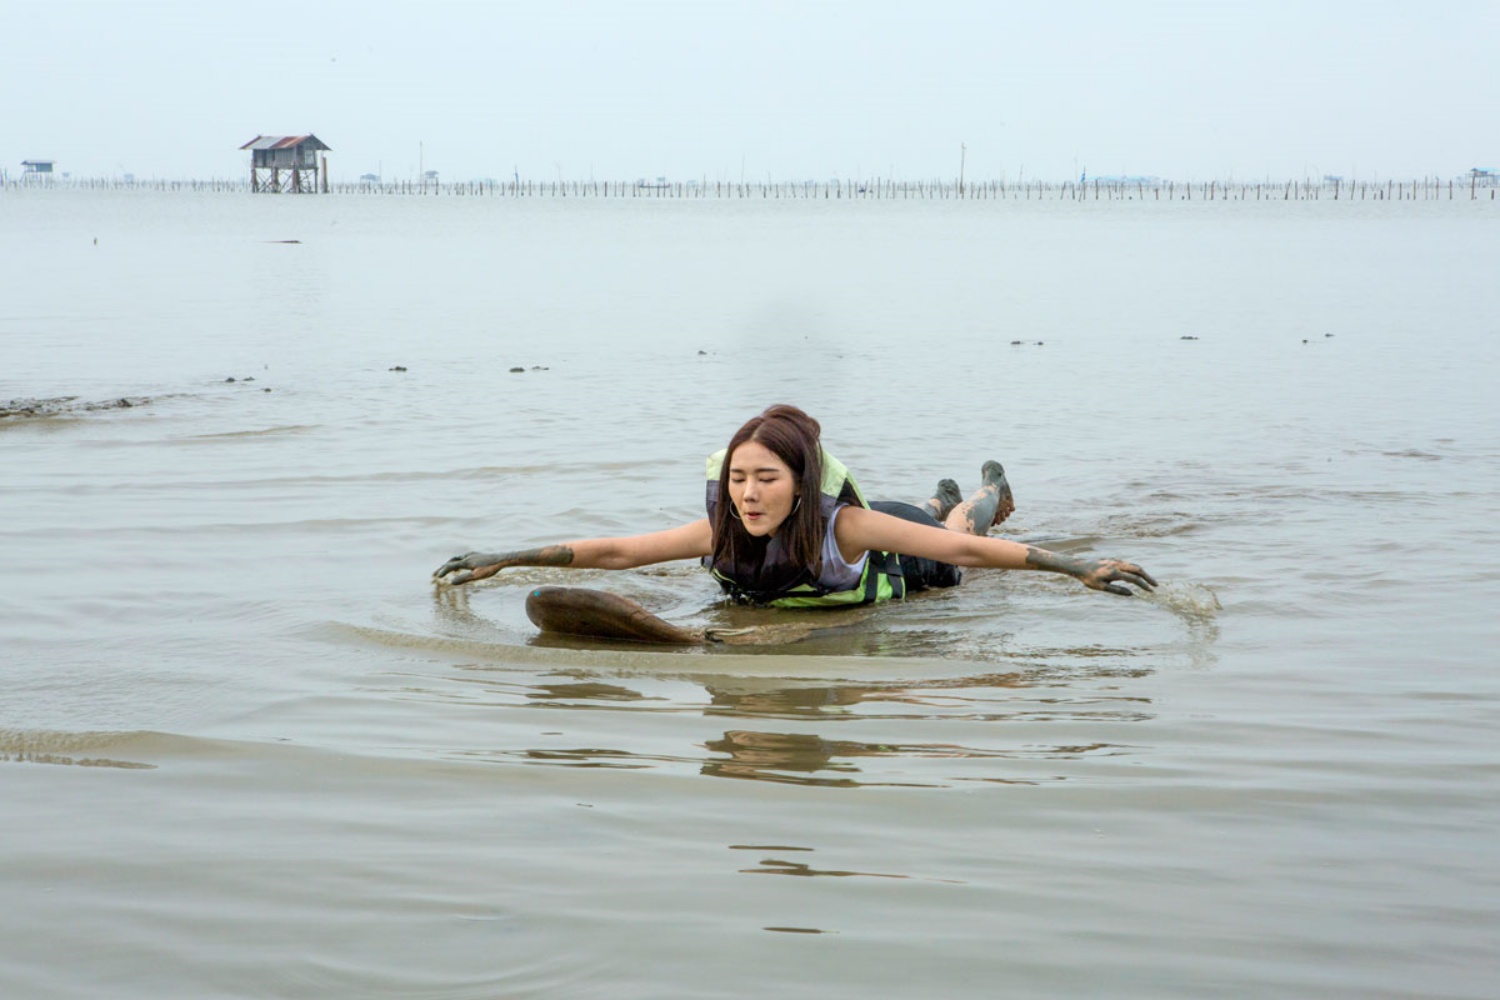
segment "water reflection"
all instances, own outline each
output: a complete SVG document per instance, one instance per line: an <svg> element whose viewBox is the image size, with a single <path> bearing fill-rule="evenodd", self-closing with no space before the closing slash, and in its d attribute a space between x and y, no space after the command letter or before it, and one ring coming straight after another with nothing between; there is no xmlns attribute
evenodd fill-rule
<svg viewBox="0 0 1500 1000"><path fill-rule="evenodd" d="M815 868L805 863L790 862L769 858L761 861L761 867L741 869L742 874L765 874L807 877L821 876L834 877L866 877L904 880L912 877L898 874Z"/></svg>
<svg viewBox="0 0 1500 1000"><path fill-rule="evenodd" d="M721 740L710 741L704 745L710 751L726 754L726 758L705 760L700 773L712 777L751 779L820 787L855 787L863 783L848 777L814 777L819 771L857 773L861 770L852 764L835 759L880 754L890 749L847 741L830 741L814 735L744 731L728 731ZM878 784L908 784L882 782Z"/></svg>
<svg viewBox="0 0 1500 1000"><path fill-rule="evenodd" d="M1150 704L1150 698L1113 694L1105 696L1069 695L1057 691L1067 680L1055 674L988 674L926 680L917 686L905 681L862 685L843 684L826 686L794 685L750 678L702 681L709 698L704 715L762 719L817 719L829 721L852 721L894 718L911 720L934 719L960 719L988 721L1041 718L1110 718L1134 722L1150 717L1143 707ZM1148 670L1095 670L1086 675L1091 680L1144 676ZM1018 698L1012 691L1046 686L1053 694ZM980 706L998 703L1011 706L1007 711L979 710Z"/></svg>
<svg viewBox="0 0 1500 1000"><path fill-rule="evenodd" d="M884 744L828 739L812 734L731 730L722 739L706 742L705 749L728 756L705 761L700 771L704 776L756 780L821 787L948 787L948 781L916 781L860 780L854 777L864 770L851 761L856 758L995 760L1029 760L1038 759L1075 760L1087 756L1123 755L1134 748L1101 742L1081 745L1029 746L1011 749L993 749L950 744ZM982 780L1011 784L1037 784L1039 780L990 776ZM822 772L832 772L835 776L824 776Z"/></svg>
<svg viewBox="0 0 1500 1000"><path fill-rule="evenodd" d="M752 679L705 680L704 687L711 698L704 714L711 715L759 718L797 718L816 717L830 720L867 719L896 714L909 718L951 714L946 709L973 704L973 698L932 693L944 689L997 689L1030 687L1038 682L1019 673L988 674L924 681L919 689L908 682L894 682L859 685L843 684L828 686L792 686ZM922 707L936 710L930 713L846 711L867 704Z"/></svg>
<svg viewBox="0 0 1500 1000"><path fill-rule="evenodd" d="M805 863L785 861L773 858L767 858L760 862L760 867L740 869L741 874L758 874L781 875L800 877L833 877L840 878L853 877L910 880L918 877L902 874L821 868L817 868ZM932 878L925 878L920 881L942 882L949 884L965 884L959 880Z"/></svg>
<svg viewBox="0 0 1500 1000"><path fill-rule="evenodd" d="M561 702L590 701L621 702L635 702L649 700L660 701L665 699L649 698L645 694L620 685L600 682L578 681L538 684L533 690L526 692L525 697L534 701L550 704Z"/></svg>
<svg viewBox="0 0 1500 1000"><path fill-rule="evenodd" d="M457 751L454 755L457 759L497 762L518 761L522 763L594 769L644 770L662 765L681 764L692 765L698 763L699 758L656 754L642 754L620 749L592 747L569 747L565 748L531 748Z"/></svg>
<svg viewBox="0 0 1500 1000"><path fill-rule="evenodd" d="M1102 699L1025 698L1005 712L976 712L977 703L1038 685L1039 679L1018 673L979 675L926 682L921 687L899 684L792 686L742 678L704 683L710 699L703 714L748 719L818 720L845 723L883 719L970 721L1079 719L1133 722L1149 718L1149 699L1114 696ZM706 749L722 756L704 761L701 775L823 787L849 788L866 786L947 787L947 780L893 780L867 776L858 761L877 759L1067 759L1128 752L1127 748L1104 742L1039 745L1000 749L953 743L872 742L804 733L737 728L705 744ZM893 708L917 708L921 711L859 710L868 704ZM991 777L990 781L1035 783L1035 779Z"/></svg>
<svg viewBox="0 0 1500 1000"><path fill-rule="evenodd" d="M573 725L549 725L541 735L558 743L536 742L532 736L523 745L456 751L463 758L534 765L623 770L675 769L704 776L828 788L892 787L943 788L962 782L1029 784L1066 780L1069 771L1036 765L1136 754L1142 748L1119 740L1118 726L1150 721L1155 715L1150 697L1121 693L1119 680L1150 674L1148 669L1120 666L1121 650L1089 648L1068 651L1074 666L897 681L822 683L775 677L648 675L601 678L579 667L542 676L486 664L464 665L462 702L473 705L476 687L490 706L574 712L580 729L595 736L603 730L576 712L609 713L622 721L608 725L616 737L606 746L578 740ZM677 748L656 746L649 717L665 714L737 721L718 737L685 741ZM937 724L941 739L913 739L913 727Z"/></svg>
<svg viewBox="0 0 1500 1000"><path fill-rule="evenodd" d="M892 660L881 661L887 678L853 681L755 674L763 658L745 659L746 672L715 673L710 666L727 660L639 652L614 644L611 654L583 653L548 667L520 662L465 664L461 701L472 705L476 688L492 707L572 711L579 725L548 725L541 741L527 736L522 744L461 752L464 757L541 766L633 770L667 769L710 777L837 789L872 787L948 788L969 782L1030 785L1067 780L1076 769L1064 763L1135 754L1142 748L1120 738L1119 726L1150 721L1156 714L1150 698L1132 693L1131 681L1149 676L1156 666L1147 649L1125 645L1033 646L1025 658L1010 655L1005 669L903 679L889 678ZM661 747L659 727L648 719L665 714L734 722L709 739L699 734ZM440 590L437 605L449 632L494 628L451 591ZM609 746L593 742L603 730L578 712L611 714ZM798 656L787 665L798 672L819 658ZM839 635L839 654L864 640ZM828 660L838 670L858 669L858 661ZM916 641L930 647L934 639L915 629ZM833 640L815 636L797 648ZM931 659L916 670L932 671ZM901 632L884 638L901 643ZM778 865L785 874L797 866Z"/></svg>
<svg viewBox="0 0 1500 1000"><path fill-rule="evenodd" d="M874 689L848 686L814 687L728 687L711 683L704 686L710 698L703 714L760 717L797 717L826 715L830 709L856 705L865 699Z"/></svg>

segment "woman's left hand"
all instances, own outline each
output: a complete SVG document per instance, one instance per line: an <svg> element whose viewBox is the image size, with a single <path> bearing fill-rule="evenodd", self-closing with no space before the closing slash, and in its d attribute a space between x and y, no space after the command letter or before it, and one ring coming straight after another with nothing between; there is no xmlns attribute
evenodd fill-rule
<svg viewBox="0 0 1500 1000"><path fill-rule="evenodd" d="M1135 564L1113 559L1102 559L1085 562L1076 576L1088 588L1131 597L1134 593L1119 583L1129 583L1144 592L1150 592L1157 586L1156 581L1143 569Z"/></svg>

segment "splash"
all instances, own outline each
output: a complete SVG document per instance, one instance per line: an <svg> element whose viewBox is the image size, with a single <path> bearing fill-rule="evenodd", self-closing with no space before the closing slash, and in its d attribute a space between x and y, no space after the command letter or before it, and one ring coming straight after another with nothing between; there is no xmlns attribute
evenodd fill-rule
<svg viewBox="0 0 1500 1000"><path fill-rule="evenodd" d="M1190 619L1205 621L1214 619L1222 609L1222 605L1215 591L1206 585L1194 583L1168 582L1160 585L1153 593L1136 595L1141 599L1160 606L1173 613Z"/></svg>

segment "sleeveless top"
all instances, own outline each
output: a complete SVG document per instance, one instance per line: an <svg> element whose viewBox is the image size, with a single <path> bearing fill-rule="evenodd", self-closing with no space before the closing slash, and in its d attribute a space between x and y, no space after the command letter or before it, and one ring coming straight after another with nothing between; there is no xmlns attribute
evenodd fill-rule
<svg viewBox="0 0 1500 1000"><path fill-rule="evenodd" d="M835 524L838 516L849 504L838 504L827 518L822 550L822 566L816 583L819 587L829 592L852 590L859 586L870 554L863 552L853 565L845 561L836 540Z"/></svg>

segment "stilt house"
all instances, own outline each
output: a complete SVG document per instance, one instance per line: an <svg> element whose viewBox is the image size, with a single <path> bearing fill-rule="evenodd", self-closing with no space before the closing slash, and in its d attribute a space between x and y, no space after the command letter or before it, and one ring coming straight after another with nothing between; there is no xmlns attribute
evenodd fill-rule
<svg viewBox="0 0 1500 1000"><path fill-rule="evenodd" d="M292 136L258 136L239 148L252 151L251 187L253 191L306 193L327 192L327 157L322 155L331 148L312 134Z"/></svg>

